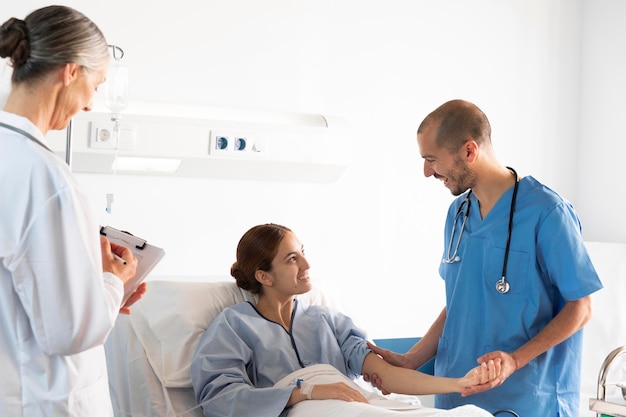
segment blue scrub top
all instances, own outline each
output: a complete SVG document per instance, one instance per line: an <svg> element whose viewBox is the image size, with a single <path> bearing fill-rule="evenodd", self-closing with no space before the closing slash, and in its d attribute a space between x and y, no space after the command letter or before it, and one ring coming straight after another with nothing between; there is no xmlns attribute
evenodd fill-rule
<svg viewBox="0 0 626 417"><path fill-rule="evenodd" d="M498 350L512 352L531 339L545 327L562 308L565 302L580 299L603 287L583 243L580 222L572 206L557 194L531 177L520 180L515 209L506 277L511 289L505 295L496 291L496 281L501 280L513 186L504 194L484 219L481 218L478 201L474 195L470 196L471 208L459 247L460 262L440 264L440 272L446 287L446 322L438 347L435 369L435 375L460 377L477 364L476 359L486 353ZM580 360L582 352L582 330L536 358L507 379L503 385L489 391L463 398L458 394L436 395L435 406L448 409L464 404L473 403L492 412L502 409L512 409L522 416L578 416L580 377ZM445 230L444 257L448 256L447 250L453 223L459 207L467 194L457 198L449 208ZM464 219L460 214L452 244L453 251Z"/></svg>

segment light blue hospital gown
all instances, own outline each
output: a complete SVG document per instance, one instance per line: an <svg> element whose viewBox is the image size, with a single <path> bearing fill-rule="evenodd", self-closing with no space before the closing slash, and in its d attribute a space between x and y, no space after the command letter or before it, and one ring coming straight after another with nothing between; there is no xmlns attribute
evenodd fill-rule
<svg viewBox="0 0 626 417"><path fill-rule="evenodd" d="M481 355L496 350L512 352L536 335L560 310L565 302L579 299L603 288L583 243L580 222L571 205L554 192L531 177L525 177L520 181L515 210L506 278L511 285L508 294L499 294L494 287L501 277L507 234L509 212L513 187L506 192L482 221L476 196L471 195L471 208L459 249L460 262L440 265L440 274L445 281L447 314L444 330L438 345L435 374L456 377L464 375ZM492 390L464 398L457 394L436 395L435 406L447 409L471 402L492 412L502 409L512 409L522 417L578 416L582 343L582 330L570 338L539 356L507 379L503 385ZM444 258L447 253L453 221L458 208L466 195L461 195L450 207L445 228ZM462 220L459 216L452 248L456 245Z"/></svg>
<svg viewBox="0 0 626 417"><path fill-rule="evenodd" d="M329 364L351 378L361 374L361 369L365 356L370 352L365 340L365 334L357 329L349 317L322 306L308 306L296 300L292 320L292 330L289 334L282 326L270 322L258 313L251 303L246 302L226 308L211 324L200 340L193 359L191 368L192 380L197 402L203 404L205 415L248 417L287 415L285 408L294 387L274 388L273 385L285 376L298 369L314 364Z"/></svg>

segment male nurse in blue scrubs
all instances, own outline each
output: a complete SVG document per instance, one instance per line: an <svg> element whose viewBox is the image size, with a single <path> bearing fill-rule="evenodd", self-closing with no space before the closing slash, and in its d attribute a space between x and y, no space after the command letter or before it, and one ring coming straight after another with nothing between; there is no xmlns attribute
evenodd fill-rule
<svg viewBox="0 0 626 417"><path fill-rule="evenodd" d="M424 337L404 355L373 347L389 363L416 369L435 355L435 375L458 377L477 363L498 358L502 361L502 376L493 382L459 394L436 395L435 407L447 409L471 402L490 411L510 410L522 417L579 416L582 329L591 317L591 293L603 288L583 242L580 221L571 204L531 176L520 177L515 170L498 163L492 147L490 124L485 114L474 104L459 99L445 103L428 115L419 126L417 140L424 163L424 175L438 179L457 197L449 208L445 228L444 250L439 270L446 287L446 306ZM377 386L377 375L370 378Z"/></svg>

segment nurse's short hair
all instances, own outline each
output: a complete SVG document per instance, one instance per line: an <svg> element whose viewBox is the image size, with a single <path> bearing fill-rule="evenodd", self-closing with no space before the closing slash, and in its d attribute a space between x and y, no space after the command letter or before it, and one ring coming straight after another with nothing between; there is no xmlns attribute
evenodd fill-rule
<svg viewBox="0 0 626 417"><path fill-rule="evenodd" d="M435 128L435 142L438 147L447 149L450 153L454 153L460 149L468 140L474 140L480 145L486 145L491 146L491 127L488 119L484 112L473 103L463 100L451 100L443 104L426 116L418 128L417 134L419 134L431 127Z"/></svg>
<svg viewBox="0 0 626 417"><path fill-rule="evenodd" d="M105 68L109 61L109 47L103 34L96 24L79 11L66 6L48 6L36 10L31 13L23 20L13 17L0 26L0 57L9 59L13 68L12 79L13 84L39 80L52 71L66 64L77 64L87 71Z"/></svg>
<svg viewBox="0 0 626 417"><path fill-rule="evenodd" d="M272 268L272 261L277 254L280 243L286 234L292 231L288 228L277 224L263 224L255 226L250 229L243 235L238 244L236 254L236 261L231 268L231 274L235 279L238 286L243 289L255 294L261 294L263 287L256 279L255 274L257 270L269 272Z"/></svg>

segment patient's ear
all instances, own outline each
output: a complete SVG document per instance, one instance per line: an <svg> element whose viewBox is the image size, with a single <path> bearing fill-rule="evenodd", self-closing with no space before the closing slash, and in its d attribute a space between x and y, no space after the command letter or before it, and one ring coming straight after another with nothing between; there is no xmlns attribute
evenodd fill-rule
<svg viewBox="0 0 626 417"><path fill-rule="evenodd" d="M255 277L257 281L263 285L268 286L272 286L272 280L270 274L265 271L260 270L256 270L255 273Z"/></svg>

